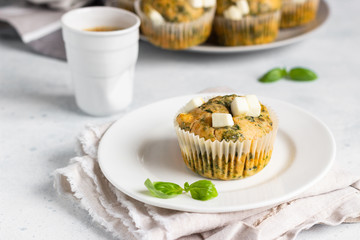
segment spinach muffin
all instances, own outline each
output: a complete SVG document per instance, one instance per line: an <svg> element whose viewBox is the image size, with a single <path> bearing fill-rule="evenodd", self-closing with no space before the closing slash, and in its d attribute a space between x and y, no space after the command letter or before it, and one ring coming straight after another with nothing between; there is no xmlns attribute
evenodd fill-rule
<svg viewBox="0 0 360 240"><path fill-rule="evenodd" d="M279 29L281 0L217 0L216 16L214 23L214 30L219 44L227 46L248 45L262 44L271 42L276 39Z"/></svg>
<svg viewBox="0 0 360 240"><path fill-rule="evenodd" d="M185 106L177 115L174 123L183 159L187 167L196 173L207 178L226 180L239 179L251 176L260 171L268 164L272 154L273 145L278 126L278 121L276 115L264 105L259 102L254 101L254 95L240 96L233 94L234 95L216 96L201 104L193 105L190 109ZM225 123L222 119L219 124L218 116L227 116ZM240 111L237 109L243 109L247 103L250 110ZM241 102L240 107L236 106L238 99ZM251 111L255 108L257 112Z"/></svg>
<svg viewBox="0 0 360 240"><path fill-rule="evenodd" d="M140 17L142 22L141 29L143 33L151 43L162 48L175 50L188 48L202 43L206 41L210 34L212 29L212 23L215 11L216 0L137 0L135 3L135 8L136 12Z"/></svg>
<svg viewBox="0 0 360 240"><path fill-rule="evenodd" d="M280 27L283 28L288 28L300 26L304 25L312 21L316 18L317 13L319 4L319 0L282 0L281 19Z"/></svg>

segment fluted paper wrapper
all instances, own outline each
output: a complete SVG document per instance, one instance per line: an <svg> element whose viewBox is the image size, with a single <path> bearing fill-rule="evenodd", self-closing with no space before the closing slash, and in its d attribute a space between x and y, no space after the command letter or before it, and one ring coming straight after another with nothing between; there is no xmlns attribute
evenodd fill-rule
<svg viewBox="0 0 360 240"><path fill-rule="evenodd" d="M283 0L282 4L281 15L281 20L280 27L283 28L287 28L299 26L306 24L312 21L316 18L317 13L319 4L319 0L307 0L303 2L301 2L293 0Z"/></svg>
<svg viewBox="0 0 360 240"><path fill-rule="evenodd" d="M231 20L220 16L216 16L214 22L214 30L219 44L227 46L248 45L262 44L272 42L276 39L279 30L280 14L280 10L270 13L262 14L255 16L246 16L240 20Z"/></svg>
<svg viewBox="0 0 360 240"><path fill-rule="evenodd" d="M142 10L140 6L140 1L135 1L135 11L139 16L141 20L141 28L142 32L151 43L159 47L166 49L171 49L176 50L185 49L194 46L198 45L206 41L210 34L212 29L212 24L215 12L215 7L210 8L199 18L195 20L190 22L176 23L165 22L161 24L154 24L151 20Z"/></svg>
<svg viewBox="0 0 360 240"><path fill-rule="evenodd" d="M269 108L268 108L273 124L273 130L264 136L260 138L252 140L236 141L215 141L207 140L187 131L181 129L178 124L175 116L174 124L183 159L188 168L202 176L213 179L229 180L243 178L253 175L262 170L268 163L271 157L274 143L278 127L278 119L275 113ZM179 110L178 114L184 111Z"/></svg>

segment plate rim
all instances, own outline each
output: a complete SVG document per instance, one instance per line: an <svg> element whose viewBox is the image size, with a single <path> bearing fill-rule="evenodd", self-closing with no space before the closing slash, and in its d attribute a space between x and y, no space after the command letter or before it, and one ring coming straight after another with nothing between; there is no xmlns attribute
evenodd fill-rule
<svg viewBox="0 0 360 240"><path fill-rule="evenodd" d="M330 14L330 8L328 3L324 0L320 0L319 7L318 11L322 10L326 13L324 17L317 26L310 30L297 36L277 41L276 39L274 42L264 44L244 46L235 46L231 47L227 46L205 45L199 45L189 48L181 50L180 51L212 54L225 54L240 53L253 52L272 49L287 46L299 42L303 40L323 27L329 18ZM149 43L145 36L141 34L140 39L144 41ZM179 50L164 49L171 51L179 51ZM319 14L317 14L318 19Z"/></svg>
<svg viewBox="0 0 360 240"><path fill-rule="evenodd" d="M328 139L331 144L331 151L328 163L316 177L306 184L279 197L253 204L248 204L235 208L232 206L211 207L211 209L202 209L179 206L175 206L166 201L168 199L161 199L154 197L144 199L138 196L138 194L134 194L126 189L121 187L108 176L104 167L100 156L103 146L103 139L109 134L110 130L116 123L121 121L125 115L113 123L106 131L99 142L98 153L98 160L99 166L105 178L119 190L128 196L146 204L158 207L175 210L182 211L204 213L210 213L233 212L242 210L246 210L278 204L294 197L305 191L315 184L325 176L334 164L336 153L336 142L333 134L325 123L317 117L308 111L293 104L280 100L272 98L259 96L260 99L279 102L280 104L284 104L301 112L309 116L320 124L324 129L327 134ZM202 93L200 94L195 94L178 96L164 99L157 101L133 110L126 115L145 109L154 105L163 103L170 100L174 100L184 98L189 98L197 96L222 95L229 93Z"/></svg>

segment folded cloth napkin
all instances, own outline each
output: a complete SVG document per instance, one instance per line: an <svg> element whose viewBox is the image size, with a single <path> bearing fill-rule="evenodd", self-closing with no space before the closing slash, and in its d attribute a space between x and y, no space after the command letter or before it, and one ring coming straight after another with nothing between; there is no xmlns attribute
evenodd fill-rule
<svg viewBox="0 0 360 240"><path fill-rule="evenodd" d="M79 137L79 156L71 159L68 166L56 170L54 174L55 178L54 184L59 193L65 195L78 202L80 206L88 211L92 218L119 239L172 239L195 240L199 239L220 240L238 239L259 240L279 239L284 240L294 239L301 230L308 229L316 224L336 225L345 222L360 222L360 176L354 176L335 167L318 183L301 195L281 204L249 210L226 213L191 213L165 209L148 205L133 199L118 190L105 178L100 169L97 160L97 150L99 142L104 133L112 124L111 123L98 126L88 125Z"/></svg>
<svg viewBox="0 0 360 240"><path fill-rule="evenodd" d="M34 4L20 3L0 8L0 21L3 21L7 23L16 30L23 42L36 52L48 56L61 59L66 59L64 43L62 39L60 19L65 12L70 9L84 6L95 1L93 0L28 0ZM1 32L1 25L0 27L0 34Z"/></svg>

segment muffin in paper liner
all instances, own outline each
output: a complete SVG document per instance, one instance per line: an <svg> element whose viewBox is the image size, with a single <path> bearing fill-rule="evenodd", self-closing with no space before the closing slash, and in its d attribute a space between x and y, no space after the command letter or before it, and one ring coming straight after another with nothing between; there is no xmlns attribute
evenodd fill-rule
<svg viewBox="0 0 360 240"><path fill-rule="evenodd" d="M281 18L280 27L283 28L289 28L304 25L314 20L316 17L320 0L283 0L282 5L281 14Z"/></svg>
<svg viewBox="0 0 360 240"><path fill-rule="evenodd" d="M135 12L134 5L135 0L105 0L105 4L106 6L110 6L125 9L134 12Z"/></svg>
<svg viewBox="0 0 360 240"><path fill-rule="evenodd" d="M207 140L180 128L176 120L176 116L180 113L182 113L183 108L175 115L174 125L183 159L187 167L194 172L204 177L212 179L232 180L249 177L259 172L269 163L272 153L274 143L278 128L278 119L274 111L267 107L271 118L273 122L273 130L262 137L257 139L240 141L228 141L224 140L220 141L216 140L215 141Z"/></svg>
<svg viewBox="0 0 360 240"><path fill-rule="evenodd" d="M212 29L212 24L215 12L215 7L208 8L202 16L195 20L188 22L165 22L161 24L157 24L153 23L149 17L145 14L141 8L141 0L135 0L135 10L141 20L141 30L148 40L148 41L157 46L166 49L179 50L188 48L194 46L198 45L206 41L210 34Z"/></svg>
<svg viewBox="0 0 360 240"><path fill-rule="evenodd" d="M214 31L217 38L218 44L226 46L250 45L263 44L273 42L276 38L279 32L280 10L272 12L256 15L249 15L244 17L240 20L233 20L227 19L221 16L216 16L214 22Z"/></svg>

